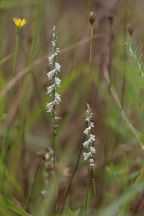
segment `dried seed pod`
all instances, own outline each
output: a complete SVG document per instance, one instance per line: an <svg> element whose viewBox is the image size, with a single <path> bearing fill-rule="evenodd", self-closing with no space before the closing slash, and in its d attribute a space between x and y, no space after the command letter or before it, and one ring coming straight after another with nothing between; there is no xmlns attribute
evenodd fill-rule
<svg viewBox="0 0 144 216"><path fill-rule="evenodd" d="M53 150L49 147L47 147L44 155L44 163L45 167L44 176L44 182L46 185L51 177L53 170Z"/></svg>
<svg viewBox="0 0 144 216"><path fill-rule="evenodd" d="M89 15L89 21L92 26L94 24L96 15L95 14L92 10Z"/></svg>
<svg viewBox="0 0 144 216"><path fill-rule="evenodd" d="M130 25L127 25L127 30L130 36L134 35L133 34L133 30L132 25L128 24Z"/></svg>

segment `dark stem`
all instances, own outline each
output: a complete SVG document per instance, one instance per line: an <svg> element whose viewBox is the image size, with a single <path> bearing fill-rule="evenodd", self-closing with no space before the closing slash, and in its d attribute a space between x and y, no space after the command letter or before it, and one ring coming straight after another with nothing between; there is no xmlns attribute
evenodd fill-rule
<svg viewBox="0 0 144 216"><path fill-rule="evenodd" d="M70 179L67 189L64 200L63 199L63 204L61 209L60 214L62 214L65 206L65 203L69 193L73 179L76 173L80 159L81 154L83 146L82 143L81 145L78 156L75 168L74 169L73 173ZM84 134L83 141L85 140L85 136Z"/></svg>
<svg viewBox="0 0 144 216"><path fill-rule="evenodd" d="M33 179L30 190L28 194L28 196L26 200L25 208L26 212L28 210L28 206L31 199L34 186L38 172L42 161L43 160L43 156L42 155L37 165L35 173Z"/></svg>

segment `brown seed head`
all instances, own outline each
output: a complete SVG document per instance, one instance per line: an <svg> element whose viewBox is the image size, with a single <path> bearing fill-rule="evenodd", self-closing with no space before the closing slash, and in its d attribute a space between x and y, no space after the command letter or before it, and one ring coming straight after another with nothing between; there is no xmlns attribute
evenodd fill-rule
<svg viewBox="0 0 144 216"><path fill-rule="evenodd" d="M134 35L133 34L133 30L132 25L128 24L130 25L127 25L127 30L130 36Z"/></svg>
<svg viewBox="0 0 144 216"><path fill-rule="evenodd" d="M92 26L94 24L96 15L95 14L92 10L89 15L89 21Z"/></svg>

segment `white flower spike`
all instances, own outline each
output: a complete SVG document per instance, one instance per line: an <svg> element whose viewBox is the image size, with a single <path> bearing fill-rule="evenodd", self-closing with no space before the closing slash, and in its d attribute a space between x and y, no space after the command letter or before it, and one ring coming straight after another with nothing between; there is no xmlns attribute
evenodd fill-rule
<svg viewBox="0 0 144 216"><path fill-rule="evenodd" d="M60 87L61 81L57 76L58 72L60 72L61 65L60 64L56 62L56 56L57 56L59 52L59 48L57 48L57 39L56 32L56 28L54 25L53 32L53 39L52 44L54 52L48 59L49 59L49 63L52 67L52 69L51 71L47 73L48 80L52 80L52 85L48 86L47 89L47 94L48 94L52 97L52 101L47 104L47 112L52 112L52 110L55 110L55 106L59 104L60 104L61 100L61 96L56 92L58 86L59 87Z"/></svg>
<svg viewBox="0 0 144 216"><path fill-rule="evenodd" d="M88 115L85 120L88 124L88 127L84 130L84 134L86 134L86 135L88 139L89 140L87 140L83 143L83 147L85 147L87 151L88 152L85 152L83 153L84 161L88 160L89 161L89 165L92 166L96 165L94 163L93 154L97 153L96 152L95 148L91 145L93 145L93 142L95 142L95 135L91 134L91 130L94 126L94 124L91 119L92 118L92 114L90 106L87 103L87 111Z"/></svg>

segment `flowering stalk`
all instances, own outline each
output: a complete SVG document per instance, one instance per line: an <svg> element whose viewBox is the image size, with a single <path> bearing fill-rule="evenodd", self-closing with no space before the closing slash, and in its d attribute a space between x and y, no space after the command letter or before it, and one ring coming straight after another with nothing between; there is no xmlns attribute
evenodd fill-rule
<svg viewBox="0 0 144 216"><path fill-rule="evenodd" d="M84 133L88 138L88 140L83 143L83 145L87 150L88 151L83 153L84 160L87 160L88 162L88 171L87 178L86 191L85 208L85 215L87 216L88 201L88 197L89 187L90 176L92 176L93 185L95 196L96 196L95 182L94 180L93 171L91 167L95 166L94 165L94 161L92 155L92 154L96 152L95 148L92 145L93 142L95 142L95 136L91 134L91 130L94 126L94 124L91 119L92 118L92 114L91 109L88 103L87 106L87 117L85 121L87 122L88 126L84 131ZM92 54L93 31L93 27L95 20L95 13L92 11L91 11L89 16L89 20L91 27L91 31L90 48L90 62L89 81L89 100L91 103L91 72Z"/></svg>
<svg viewBox="0 0 144 216"><path fill-rule="evenodd" d="M94 166L94 163L93 154L97 153L96 152L95 148L93 146L93 142L95 142L95 135L92 134L91 131L94 126L94 124L91 119L92 119L92 114L90 106L87 103L87 113L88 115L85 120L87 122L88 126L84 131L84 134L87 136L88 140L86 140L83 144L83 146L86 150L87 151L83 153L84 161L88 161L88 171L87 180L86 193L85 208L86 216L87 214L88 198L89 186L90 172L90 168Z"/></svg>
<svg viewBox="0 0 144 216"><path fill-rule="evenodd" d="M56 183L56 175L55 162L56 158L55 153L55 141L57 133L56 130L56 119L57 121L58 117L56 117L56 105L60 104L61 100L61 96L56 92L57 87L60 87L61 80L57 77L58 72L60 72L60 68L61 68L60 64L56 62L56 57L59 52L59 48L57 48L57 39L56 32L56 28L54 25L53 30L53 39L52 44L53 48L53 52L52 56L49 57L49 63L52 67L52 69L51 71L47 73L48 79L48 80L52 80L52 84L47 88L47 93L51 95L52 101L47 104L47 112L51 112L52 121L53 135L52 139L53 157L53 166L54 170L55 182ZM56 196L55 198L55 214L56 212ZM55 197L56 195L56 184L55 185Z"/></svg>

